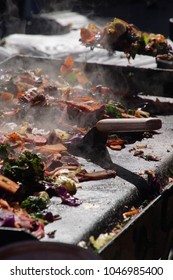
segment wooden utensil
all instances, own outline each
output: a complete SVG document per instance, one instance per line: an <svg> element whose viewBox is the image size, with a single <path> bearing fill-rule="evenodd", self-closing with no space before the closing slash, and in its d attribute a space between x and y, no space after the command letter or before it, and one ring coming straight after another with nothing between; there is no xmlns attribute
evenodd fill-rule
<svg viewBox="0 0 173 280"><path fill-rule="evenodd" d="M137 132L152 131L160 129L162 127L162 123L160 119L158 118L124 118L120 119L103 119L97 122L96 127L99 131L104 132L110 132L108 133L115 132Z"/></svg>

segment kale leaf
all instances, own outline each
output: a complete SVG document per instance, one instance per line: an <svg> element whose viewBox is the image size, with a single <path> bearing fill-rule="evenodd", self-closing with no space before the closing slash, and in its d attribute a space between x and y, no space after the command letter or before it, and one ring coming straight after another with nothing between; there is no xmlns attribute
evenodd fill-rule
<svg viewBox="0 0 173 280"><path fill-rule="evenodd" d="M2 174L7 177L16 182L22 183L22 184L26 185L30 185L36 183L40 182L38 181L44 179L44 164L42 159L36 154L34 154L28 151L26 151L17 158L9 158L4 161L4 164L2 170Z"/></svg>

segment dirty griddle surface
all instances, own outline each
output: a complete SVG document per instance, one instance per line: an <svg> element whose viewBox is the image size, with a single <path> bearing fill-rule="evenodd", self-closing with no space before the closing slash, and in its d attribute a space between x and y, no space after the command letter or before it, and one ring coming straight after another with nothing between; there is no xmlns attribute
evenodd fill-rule
<svg viewBox="0 0 173 280"><path fill-rule="evenodd" d="M93 234L96 236L104 231L108 231L114 223L119 215L120 217L126 206L133 206L140 198L140 194L137 187L140 183L141 177L145 185L146 183L146 178L144 178L139 175L147 170L162 172L165 177L172 160L172 152L173 146L172 137L173 133L172 129L173 117L171 114L170 116L159 116L161 119L163 124L161 129L154 134L151 138L144 138L141 140L137 140L130 144L126 144L124 149L117 151L108 150L115 168L120 171L121 175L114 178L110 179L80 183L80 185L75 196L83 202L77 207L71 207L61 204L60 198L55 197L51 199L50 210L55 214L59 214L61 219L49 224L45 228L45 237L41 240L56 241L76 244L82 240L87 240L89 236ZM32 66L42 67L46 65L46 68L48 72L58 68L57 61L42 59L35 59L19 57L18 59L12 59L1 64L2 69L14 69L25 66L26 68L30 66L32 61ZM147 148L143 149L144 154L158 155L159 161L148 161L142 158L133 156L133 150L137 145L142 146L147 146ZM80 162L84 165L87 171L101 170L99 165L87 160L83 158L80 158ZM51 232L53 232L53 238L49 237ZM161 101L167 101L166 97Z"/></svg>
<svg viewBox="0 0 173 280"><path fill-rule="evenodd" d="M108 150L111 156L112 161L121 169L122 167L125 171L125 175L124 178L117 176L112 179L86 182L81 184L81 188L79 188L76 195L83 203L77 207L69 207L61 204L60 199L56 198L52 198L51 210L60 215L61 219L53 223L46 226L46 234L43 240L58 241L75 244L82 240L87 240L88 237L93 234L97 235L103 231L108 230L109 226L115 223L117 215L121 215L121 212L124 206L132 205L141 197L135 185L140 177L136 176L136 182L131 183L128 177L129 171L137 175L147 170L151 170L159 173L165 176L173 158L172 126L173 116L161 116L162 124L162 128L150 138L144 138L131 144L126 145L126 147L120 151L116 151ZM132 151L137 145L142 146L148 146L144 150L143 148L144 154L150 154L158 156L159 161L150 161L134 156ZM81 157L81 163L84 163L88 170L100 170L99 166L87 161ZM49 238L47 233L56 230L53 239Z"/></svg>

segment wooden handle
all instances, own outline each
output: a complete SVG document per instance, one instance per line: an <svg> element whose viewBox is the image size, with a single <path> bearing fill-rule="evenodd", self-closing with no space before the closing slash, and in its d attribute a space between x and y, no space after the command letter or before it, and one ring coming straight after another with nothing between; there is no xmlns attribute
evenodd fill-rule
<svg viewBox="0 0 173 280"><path fill-rule="evenodd" d="M99 131L104 132L136 132L153 131L161 128L162 127L162 123L160 119L158 118L123 118L121 119L104 119L97 122L96 126Z"/></svg>

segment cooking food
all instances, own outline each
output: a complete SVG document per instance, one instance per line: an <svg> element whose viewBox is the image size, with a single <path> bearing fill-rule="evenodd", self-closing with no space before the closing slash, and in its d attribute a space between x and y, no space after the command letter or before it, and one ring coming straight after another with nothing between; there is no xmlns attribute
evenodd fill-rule
<svg viewBox="0 0 173 280"><path fill-rule="evenodd" d="M81 28L81 36L80 40L85 46L93 48L98 47L106 49L111 53L115 51L121 51L125 53L128 59L135 58L136 54L148 55L156 57L157 55L170 53L172 49L168 43L166 38L161 34L156 34L143 32L139 30L132 24L130 24L118 18L114 18L112 22L109 22L106 26L102 27L97 26L92 23L89 24L88 28Z"/></svg>
<svg viewBox="0 0 173 280"><path fill-rule="evenodd" d="M69 56L61 66L55 80L51 78L40 69L16 69L16 71L6 71L1 74L0 99L0 178L0 226L22 228L30 232L38 238L44 237L44 225L60 218L58 215L53 215L48 208L50 201L53 196L59 197L62 203L72 207L78 207L81 203L77 197L77 191L80 182L91 180L97 180L111 178L116 176L115 170L90 171L86 170L80 163L78 158L69 153L68 147L83 138L91 128L101 119L123 118L127 119L146 118L150 116L149 112L136 109L131 110L116 100L114 93L111 89L101 85L93 85L83 71L74 65L73 57ZM117 145L123 147L126 143L115 134L109 136L106 143L111 149L116 149ZM160 120L157 125L156 129L160 128Z"/></svg>
<svg viewBox="0 0 173 280"><path fill-rule="evenodd" d="M161 55L158 55L156 58L157 67L159 68L166 69L172 69L173 67L173 55L171 54L165 54Z"/></svg>

